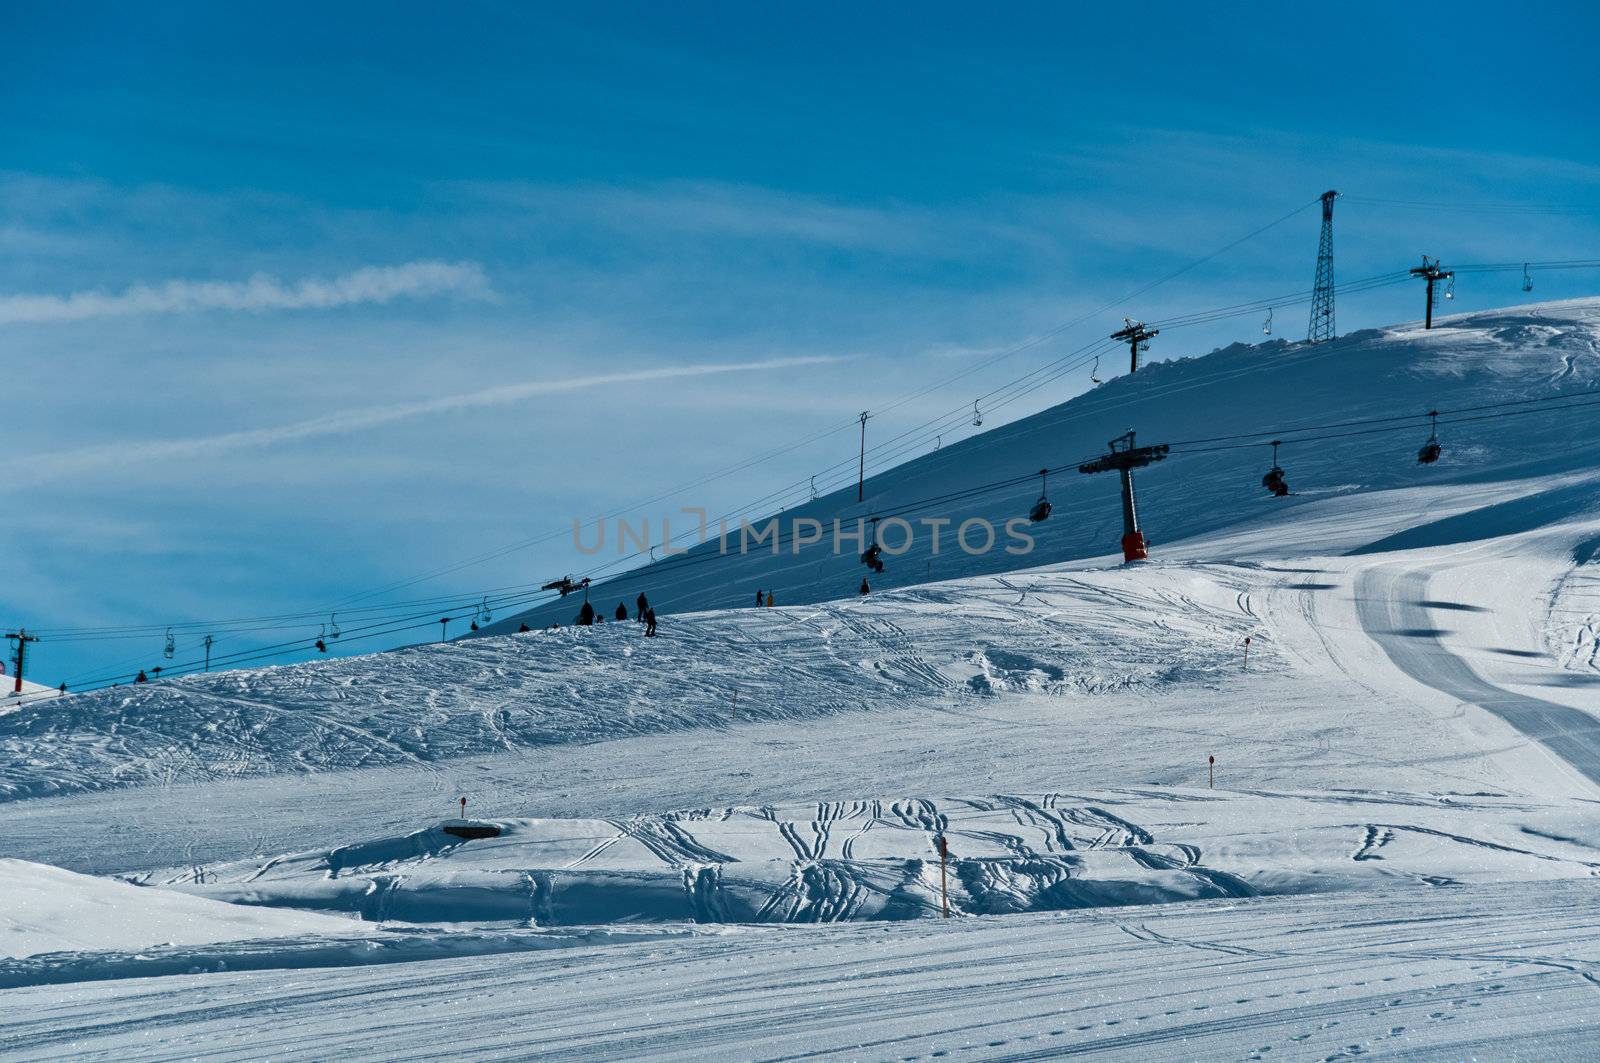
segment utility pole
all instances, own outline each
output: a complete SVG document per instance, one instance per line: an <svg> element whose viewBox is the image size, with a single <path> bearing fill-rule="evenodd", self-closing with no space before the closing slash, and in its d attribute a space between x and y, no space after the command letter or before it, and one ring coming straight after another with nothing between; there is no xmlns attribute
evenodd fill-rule
<svg viewBox="0 0 1600 1063"><path fill-rule="evenodd" d="M1419 267L1414 267L1409 270L1411 275L1421 277L1426 281L1426 296L1425 329L1431 329L1435 286L1439 280L1453 278L1453 271L1444 271L1440 267L1438 258L1431 261L1428 256L1423 255L1423 264Z"/></svg>
<svg viewBox="0 0 1600 1063"><path fill-rule="evenodd" d="M859 416L861 429L860 460L858 468L858 503L864 500L864 464L865 430L866 425L870 413L864 410Z"/></svg>
<svg viewBox="0 0 1600 1063"><path fill-rule="evenodd" d="M1121 542L1126 563L1147 559L1147 544L1138 525L1132 474L1134 468L1143 467L1166 458L1169 448L1165 445L1139 447L1135 445L1135 433L1131 430L1124 435L1109 442L1110 453L1078 467L1081 474L1092 474L1109 471L1119 471L1122 491L1123 535Z"/></svg>
<svg viewBox="0 0 1600 1063"><path fill-rule="evenodd" d="M1139 353L1144 350L1148 350L1149 339L1159 334L1159 330L1147 329L1143 322L1135 322L1125 317L1125 327L1112 334L1109 338L1129 343L1131 356L1130 365L1130 373L1137 371L1139 363Z"/></svg>
<svg viewBox="0 0 1600 1063"><path fill-rule="evenodd" d="M211 649L214 639L212 635L208 634L203 638L204 656L204 671L209 673L209 661Z"/></svg>
<svg viewBox="0 0 1600 1063"><path fill-rule="evenodd" d="M16 643L16 648L13 660L15 664L15 674L14 693L21 693L24 673L27 643L39 641L37 637L28 635L25 628L20 628L15 632L5 634L5 638Z"/></svg>
<svg viewBox="0 0 1600 1063"><path fill-rule="evenodd" d="M1316 266L1313 300L1310 313L1307 340L1312 343L1332 339L1335 332L1333 242L1333 204L1339 193L1330 189L1320 197L1322 209L1322 224Z"/></svg>

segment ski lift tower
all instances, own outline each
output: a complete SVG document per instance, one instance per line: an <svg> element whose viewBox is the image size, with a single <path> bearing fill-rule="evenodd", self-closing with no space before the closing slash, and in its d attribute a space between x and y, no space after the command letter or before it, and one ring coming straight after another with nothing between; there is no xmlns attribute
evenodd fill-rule
<svg viewBox="0 0 1600 1063"><path fill-rule="evenodd" d="M1307 340L1312 343L1332 339L1335 335L1333 244L1333 204L1339 193L1331 190L1321 195L1322 222Z"/></svg>
<svg viewBox="0 0 1600 1063"><path fill-rule="evenodd" d="M1431 330L1434 301L1435 284L1440 280L1453 278L1453 271L1442 270L1437 259L1430 260L1428 256L1424 254L1422 266L1410 268L1409 273L1426 281L1425 330ZM1446 292L1447 296L1451 296L1453 292Z"/></svg>
<svg viewBox="0 0 1600 1063"><path fill-rule="evenodd" d="M1134 468L1143 467L1166 458L1169 450L1168 445L1135 446L1135 431L1131 431L1109 442L1110 453L1079 466L1080 473L1089 474L1118 470L1121 479L1124 534L1121 541L1126 563L1147 559L1147 545L1138 524L1132 474Z"/></svg>
<svg viewBox="0 0 1600 1063"><path fill-rule="evenodd" d="M1159 334L1159 330L1148 329L1143 322L1135 322L1125 317L1125 327L1111 334L1109 338L1128 343L1131 351L1130 372L1137 372L1140 352L1149 348L1149 339Z"/></svg>

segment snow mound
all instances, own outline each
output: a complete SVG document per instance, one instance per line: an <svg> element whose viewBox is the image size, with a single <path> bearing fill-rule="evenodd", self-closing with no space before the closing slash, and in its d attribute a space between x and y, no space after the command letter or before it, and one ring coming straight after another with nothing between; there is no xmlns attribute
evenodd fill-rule
<svg viewBox="0 0 1600 1063"><path fill-rule="evenodd" d="M340 912L374 922L493 924L546 927L638 923L780 923L910 919L940 915L945 885L955 914L984 915L1406 885L1436 887L1473 883L1591 878L1600 872L1600 833L1585 806L1488 795L1425 796L1376 793L1238 793L1180 790L1103 791L935 800L916 798L702 809L610 819L517 819L498 821L499 837L466 842L438 827L350 846L212 867L201 884L185 871L153 874L151 880L230 902ZM950 857L941 877L938 837L946 838Z"/></svg>
<svg viewBox="0 0 1600 1063"><path fill-rule="evenodd" d="M741 721L803 719L924 699L962 698L999 691L995 661L1007 662L1014 683L1022 661L1047 662L1050 692L1074 697L1134 687L1154 689L1213 681L1233 660L1236 645L1255 620L1237 608L1242 578L1227 568L1183 567L1162 574L1113 571L948 585L799 610L769 609L676 617L662 637L646 639L634 623L490 638L289 667L220 673L90 693L0 716L0 799L78 792L135 784L434 762L464 755L731 725L735 703Z"/></svg>
<svg viewBox="0 0 1600 1063"><path fill-rule="evenodd" d="M161 945L194 945L306 934L347 934L351 928L349 920L308 913L245 907L159 888L142 887L16 859L0 858L0 957L23 958L47 953L139 949Z"/></svg>

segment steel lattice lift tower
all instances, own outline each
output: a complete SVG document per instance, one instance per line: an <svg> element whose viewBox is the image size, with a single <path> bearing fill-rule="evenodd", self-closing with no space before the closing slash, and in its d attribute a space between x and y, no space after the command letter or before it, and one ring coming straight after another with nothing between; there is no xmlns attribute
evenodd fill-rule
<svg viewBox="0 0 1600 1063"><path fill-rule="evenodd" d="M1335 331L1335 290L1333 256L1333 204L1339 193L1331 189L1321 195L1322 222L1316 268L1313 299L1310 314L1307 341L1313 343L1334 338Z"/></svg>
<svg viewBox="0 0 1600 1063"><path fill-rule="evenodd" d="M1126 563L1147 559L1147 545L1138 525L1132 475L1132 470L1165 459L1170 448L1166 445L1139 447L1135 445L1135 434L1131 429L1128 433L1109 442L1110 453L1078 467L1081 474L1091 474L1109 471L1119 471L1121 480L1124 534L1121 541Z"/></svg>

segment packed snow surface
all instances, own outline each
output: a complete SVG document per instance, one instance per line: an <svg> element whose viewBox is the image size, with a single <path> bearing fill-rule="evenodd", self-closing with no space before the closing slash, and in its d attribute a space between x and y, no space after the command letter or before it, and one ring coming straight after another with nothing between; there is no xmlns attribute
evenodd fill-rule
<svg viewBox="0 0 1600 1063"><path fill-rule="evenodd" d="M1032 1059L1083 1053L1118 1059L1588 1058L1600 1053L1600 597L1600 417L1534 400L1600 398L1600 301L1578 301L1446 319L1441 328L1375 330L1314 347L1274 342L1159 366L870 479L868 501L818 499L813 515L868 515L1096 452L1130 426L1155 443L1409 415L1403 424L1283 448L1292 496L1275 500L1258 487L1271 453L1259 447L1184 454L1138 474L1152 562L1123 568L1107 557L1120 531L1111 477L1051 476L1056 510L1029 556L905 553L860 598L856 557L800 553L660 564L596 592L601 606L646 589L663 615L658 639L631 622L572 629L572 599L451 644L280 668L220 673L0 709L0 802L0 922L19 944L0 963L0 1058L335 1058ZM1000 521L1025 511L1035 489L967 496L939 515ZM1440 419L1443 461L1417 465L1426 409L1464 411ZM465 839L444 830L460 800L497 837ZM757 587L778 592L775 608L748 608Z"/></svg>

